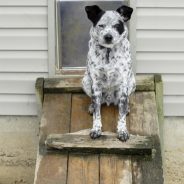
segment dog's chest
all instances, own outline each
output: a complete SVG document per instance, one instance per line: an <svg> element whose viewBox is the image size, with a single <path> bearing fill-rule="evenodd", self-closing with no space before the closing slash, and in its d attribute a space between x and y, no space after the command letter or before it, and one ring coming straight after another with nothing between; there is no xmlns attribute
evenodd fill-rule
<svg viewBox="0 0 184 184"><path fill-rule="evenodd" d="M115 50L102 49L100 50L94 51L94 54L91 55L91 59L93 67L91 68L94 68L93 72L104 88L110 88L115 86L121 83L123 79L122 76L123 70L128 67L126 67L127 63L124 52L120 48L120 50L115 49Z"/></svg>
<svg viewBox="0 0 184 184"><path fill-rule="evenodd" d="M107 88L111 86L117 85L120 81L119 82L120 76L120 70L117 65L110 62L111 63L99 65L96 67L98 75L97 73L97 75L99 79L97 80L101 81L101 83L103 87L107 87Z"/></svg>

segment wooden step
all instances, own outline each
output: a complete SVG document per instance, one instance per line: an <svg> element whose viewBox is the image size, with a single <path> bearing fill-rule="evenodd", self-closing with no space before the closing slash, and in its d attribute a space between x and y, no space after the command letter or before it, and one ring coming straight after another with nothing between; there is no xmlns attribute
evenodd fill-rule
<svg viewBox="0 0 184 184"><path fill-rule="evenodd" d="M37 159L34 184L80 184L84 183L89 184L119 184L123 183L128 184L147 184L151 183L158 184L163 184L163 174L158 121L159 115L157 111L162 105L158 106L156 99L161 97L161 91L155 91L158 87L153 77L153 89L138 91L130 97L130 112L127 118L127 124L129 132L134 135L145 136L151 136L154 156L153 156L152 160L147 160L145 156L141 156L141 159L131 155L109 154L89 154L78 154L67 152L68 153L54 152L48 152L45 143L47 137L52 134L61 134L70 133L86 129L90 129L92 126L92 118L88 113L88 107L91 99L81 92L76 94L74 91L61 90L62 82L56 83L52 85L53 91L49 89L45 79L41 83L43 85L39 93L43 103L40 127L40 141ZM112 105L108 107L103 105L101 112L102 116L103 131L116 132L116 125L118 118L118 108ZM55 89L58 84L59 91Z"/></svg>
<svg viewBox="0 0 184 184"><path fill-rule="evenodd" d="M46 143L47 148L50 152L51 150L53 151L58 150L62 152L68 151L74 153L89 153L98 154L102 153L111 154L132 155L151 155L152 153L152 140L150 136L140 136L130 135L130 139L128 141L124 142L120 141L117 137L116 133L107 132L103 132L101 136L97 139L94 140L90 138L89 134L90 130L88 128L87 130L83 130L78 132L63 134L51 134L47 136Z"/></svg>

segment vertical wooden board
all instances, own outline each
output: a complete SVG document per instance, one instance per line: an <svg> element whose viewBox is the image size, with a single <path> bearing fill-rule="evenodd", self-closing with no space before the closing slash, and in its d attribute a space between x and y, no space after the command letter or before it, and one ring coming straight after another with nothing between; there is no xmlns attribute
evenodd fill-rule
<svg viewBox="0 0 184 184"><path fill-rule="evenodd" d="M115 117L115 112L117 109L117 107L115 107L112 105L108 106L106 105L102 105L101 111L102 123L102 129L103 131L107 131L116 132L116 129L117 121Z"/></svg>
<svg viewBox="0 0 184 184"><path fill-rule="evenodd" d="M159 128L160 144L163 145L163 127L164 119L163 104L163 87L162 76L158 74L159 75L155 75L155 93L156 103L158 116ZM163 155L163 146L162 148L162 157ZM182 87L184 85L181 85L181 82L179 82ZM178 86L175 88L178 89ZM177 90L180 91L180 90L181 89Z"/></svg>
<svg viewBox="0 0 184 184"><path fill-rule="evenodd" d="M144 118L145 120L143 124L143 129L144 135L159 135L158 122L158 117L156 103L155 93L153 92L143 92L143 96L144 100L143 104L144 106Z"/></svg>
<svg viewBox="0 0 184 184"><path fill-rule="evenodd" d="M155 97L155 93L153 92L147 92L149 93L144 92L143 94L144 100L143 105L144 103L144 117L146 121L144 121L143 126L143 131L145 135L152 135L153 137L153 141L155 152L152 161L142 161L142 174L144 183L150 183L159 184L163 184L164 180L163 179L163 174L162 161L160 144L158 122L158 117L156 103ZM149 128L146 127L151 127Z"/></svg>
<svg viewBox="0 0 184 184"><path fill-rule="evenodd" d="M97 155L84 154L82 155L73 154L69 154L68 167L68 173L67 184L98 184L99 182L99 156ZM86 95L82 94L73 94L72 97L72 104L71 123L71 127L70 132L73 132L88 128L91 128L92 124L92 116L89 115L88 111L88 107L90 103L90 100Z"/></svg>
<svg viewBox="0 0 184 184"><path fill-rule="evenodd" d="M37 166L35 167L39 167L36 170L35 180L34 184L66 184L67 172L67 158L68 158L67 154L61 155L59 154L58 156L57 154L51 155L48 154L44 156L39 155L37 158Z"/></svg>
<svg viewBox="0 0 184 184"><path fill-rule="evenodd" d="M132 184L131 161L130 157L123 156L117 155L112 155L100 154L100 184L122 184L120 183L127 184ZM103 122L104 130L107 131L115 132L117 124L119 112L117 107L109 106L111 107L104 107L104 110L102 107L102 118ZM129 119L127 116L127 127L129 127Z"/></svg>
<svg viewBox="0 0 184 184"><path fill-rule="evenodd" d="M132 184L132 176L131 161L130 157L128 157L117 155L109 155L101 154L100 157L100 184L122 184Z"/></svg>
<svg viewBox="0 0 184 184"><path fill-rule="evenodd" d="M65 133L69 132L70 123L71 105L71 94L45 94L44 97L43 112L40 127L41 143L44 144L45 139L48 134L58 133Z"/></svg>
<svg viewBox="0 0 184 184"><path fill-rule="evenodd" d="M144 118L143 100L143 96L142 92L137 92L131 97L130 102L130 115L129 119L130 123L130 133L133 134L143 135L143 131L142 130ZM132 183L135 184L143 184L142 171L141 165L141 161L132 157Z"/></svg>
<svg viewBox="0 0 184 184"><path fill-rule="evenodd" d="M98 155L80 154L81 155L73 154L69 154L68 169L68 177L67 184L98 184L99 182L99 162Z"/></svg>
<svg viewBox="0 0 184 184"><path fill-rule="evenodd" d="M132 134L139 135L143 135L142 129L142 125L144 120L143 107L143 99L142 92L137 92L131 96L130 101L130 115L129 119L130 123L130 133Z"/></svg>
<svg viewBox="0 0 184 184"><path fill-rule="evenodd" d="M92 117L88 112L88 108L90 104L91 101L90 98L83 94L73 94L72 97L72 104L71 121L71 126L70 131L73 132L78 131L84 129L88 129L92 127Z"/></svg>
<svg viewBox="0 0 184 184"><path fill-rule="evenodd" d="M61 155L54 154L46 155L45 154L45 147L44 145L45 139L48 134L55 133L65 133L69 132L70 119L71 107L71 94L47 94L44 96L43 111L40 128L40 149L37 158L37 162L35 174L35 179L34 184L66 184L67 172L67 162L68 156L67 154Z"/></svg>
<svg viewBox="0 0 184 184"><path fill-rule="evenodd" d="M41 113L42 115L41 111L42 113L43 98L44 95L43 94L44 80L44 78L37 78L35 84L35 91L37 102L37 111L39 122L41 119Z"/></svg>
<svg viewBox="0 0 184 184"><path fill-rule="evenodd" d="M148 184L146 183L162 184L163 182L163 178L162 163L161 158L160 145L158 135L158 123L156 107L155 96L154 92L144 92L140 93L136 93L135 98L136 110L129 116L136 116L136 114L139 118L136 124L135 119L136 118L132 118L131 120L130 130L134 129L133 130L134 133L139 132L139 134L144 135L151 135L155 136L153 138L154 144L156 151L155 157L151 160L145 160L144 158L140 160L133 158L132 159L132 168L133 180L133 184ZM139 115L142 114L141 116Z"/></svg>

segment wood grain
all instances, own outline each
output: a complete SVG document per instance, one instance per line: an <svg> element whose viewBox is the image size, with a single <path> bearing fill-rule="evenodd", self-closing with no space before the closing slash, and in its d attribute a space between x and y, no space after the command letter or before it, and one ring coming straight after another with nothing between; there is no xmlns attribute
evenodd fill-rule
<svg viewBox="0 0 184 184"><path fill-rule="evenodd" d="M44 95L43 92L44 82L44 78L37 78L35 85L35 91L37 102L37 109L39 121L40 121L42 113L42 108Z"/></svg>
<svg viewBox="0 0 184 184"><path fill-rule="evenodd" d="M46 78L44 82L44 92L47 93L53 93L70 92L83 92L82 87L81 81L83 76L79 76L77 77L69 77L51 78ZM140 75L136 76L136 90L139 91L153 91L154 89L154 76L152 75Z"/></svg>
<svg viewBox="0 0 184 184"><path fill-rule="evenodd" d="M123 156L111 154L111 155L104 154L100 154L100 184L119 184L123 183L128 184L132 184L131 161L129 156ZM118 119L119 112L117 107L110 106L110 108L106 106L104 106L104 110L102 107L102 113L104 117L106 118L102 117L103 122L102 123L104 128L102 128L106 131L116 132L116 128ZM129 128L129 121L127 121L127 125Z"/></svg>
<svg viewBox="0 0 184 184"><path fill-rule="evenodd" d="M152 161L151 162L146 160L144 161L142 161L142 172L143 180L145 183L149 183L153 182L155 184L163 184L164 181L163 176L162 161L160 144L159 133L159 128L157 110L155 98L155 93L153 92L145 93L147 92L143 93L144 105L144 116L146 120L143 124L143 130L145 135L151 135L154 144L155 154ZM146 127L150 126L149 127L149 128Z"/></svg>
<svg viewBox="0 0 184 184"><path fill-rule="evenodd" d="M99 178L99 155L83 154L78 155L69 153L68 167L68 171L67 184L80 184L84 183L89 184L98 184ZM90 100L86 95L82 94L73 94L72 97L72 104L71 121L71 125L70 132L78 131L83 129L90 128L91 128L92 124L92 118L88 113L88 105L90 104Z"/></svg>
<svg viewBox="0 0 184 184"><path fill-rule="evenodd" d="M130 130L141 135L151 135L154 143L154 147L156 151L155 155L151 161L145 159L141 160L135 159L137 158L132 158L132 168L133 180L133 184L151 183L158 184L162 184L163 182L163 176L162 163L160 147L160 142L158 136L159 135L158 130L158 118L154 92L144 92L140 93L136 93L135 98L135 102L133 114L130 114L130 118L135 116L135 114L139 115L139 120L137 124L134 117L131 119Z"/></svg>
<svg viewBox="0 0 184 184"><path fill-rule="evenodd" d="M79 134L71 133L73 134L51 134L47 137L46 141L47 149L51 150L53 149L57 149L60 151L67 151L79 153L110 153L114 154L131 155L151 155L152 153L152 141L151 137L147 136L137 136L131 135L129 140L124 143L122 143L118 138L117 140L117 135L109 132L104 132L101 137L95 140L91 139L89 135L89 130L86 135L81 133Z"/></svg>
<svg viewBox="0 0 184 184"><path fill-rule="evenodd" d="M70 119L71 103L71 94L59 94L55 95L51 94L44 95L43 112L40 127L40 135L39 142L40 140L39 148L39 152L37 158L37 162L35 174L35 179L34 184L66 184L67 174L67 163L68 155L66 154L62 155L52 154L50 155L46 154L45 145L44 145L46 137L50 134L53 133L65 133L69 132Z"/></svg>
<svg viewBox="0 0 184 184"><path fill-rule="evenodd" d="M142 92L138 92L140 93L135 93L132 97L130 101L130 133L134 134L134 135L138 134L139 135L144 135L142 131L143 124L144 118L143 100L143 97ZM141 163L142 161L133 157L131 158L132 170L132 184L142 184L143 182L142 174Z"/></svg>

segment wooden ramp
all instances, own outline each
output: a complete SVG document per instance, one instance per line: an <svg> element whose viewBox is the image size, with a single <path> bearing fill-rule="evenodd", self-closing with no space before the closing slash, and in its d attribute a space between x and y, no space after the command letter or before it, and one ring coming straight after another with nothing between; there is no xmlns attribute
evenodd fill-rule
<svg viewBox="0 0 184 184"><path fill-rule="evenodd" d="M80 82L81 78L61 79L37 79L36 85L36 89L39 102L40 112L42 109L40 128L40 141L37 159L34 184L163 184L163 175L159 133L159 126L158 122L163 120L162 107L162 84L160 76L137 76L137 90L135 94L130 97L130 112L127 118L127 124L130 133L134 135L151 136L153 152L151 160L144 156L138 157L131 154L124 154L86 153L61 152L57 150L53 151L48 151L47 146L54 140L58 140L58 135L50 135L53 134L59 134L79 131L84 129L88 129L92 127L92 117L88 113L88 107L90 103L90 99L82 92ZM102 117L103 131L116 132L116 126L118 115L118 111L117 107L111 106L107 107L102 105ZM48 143L46 147L45 141Z"/></svg>

